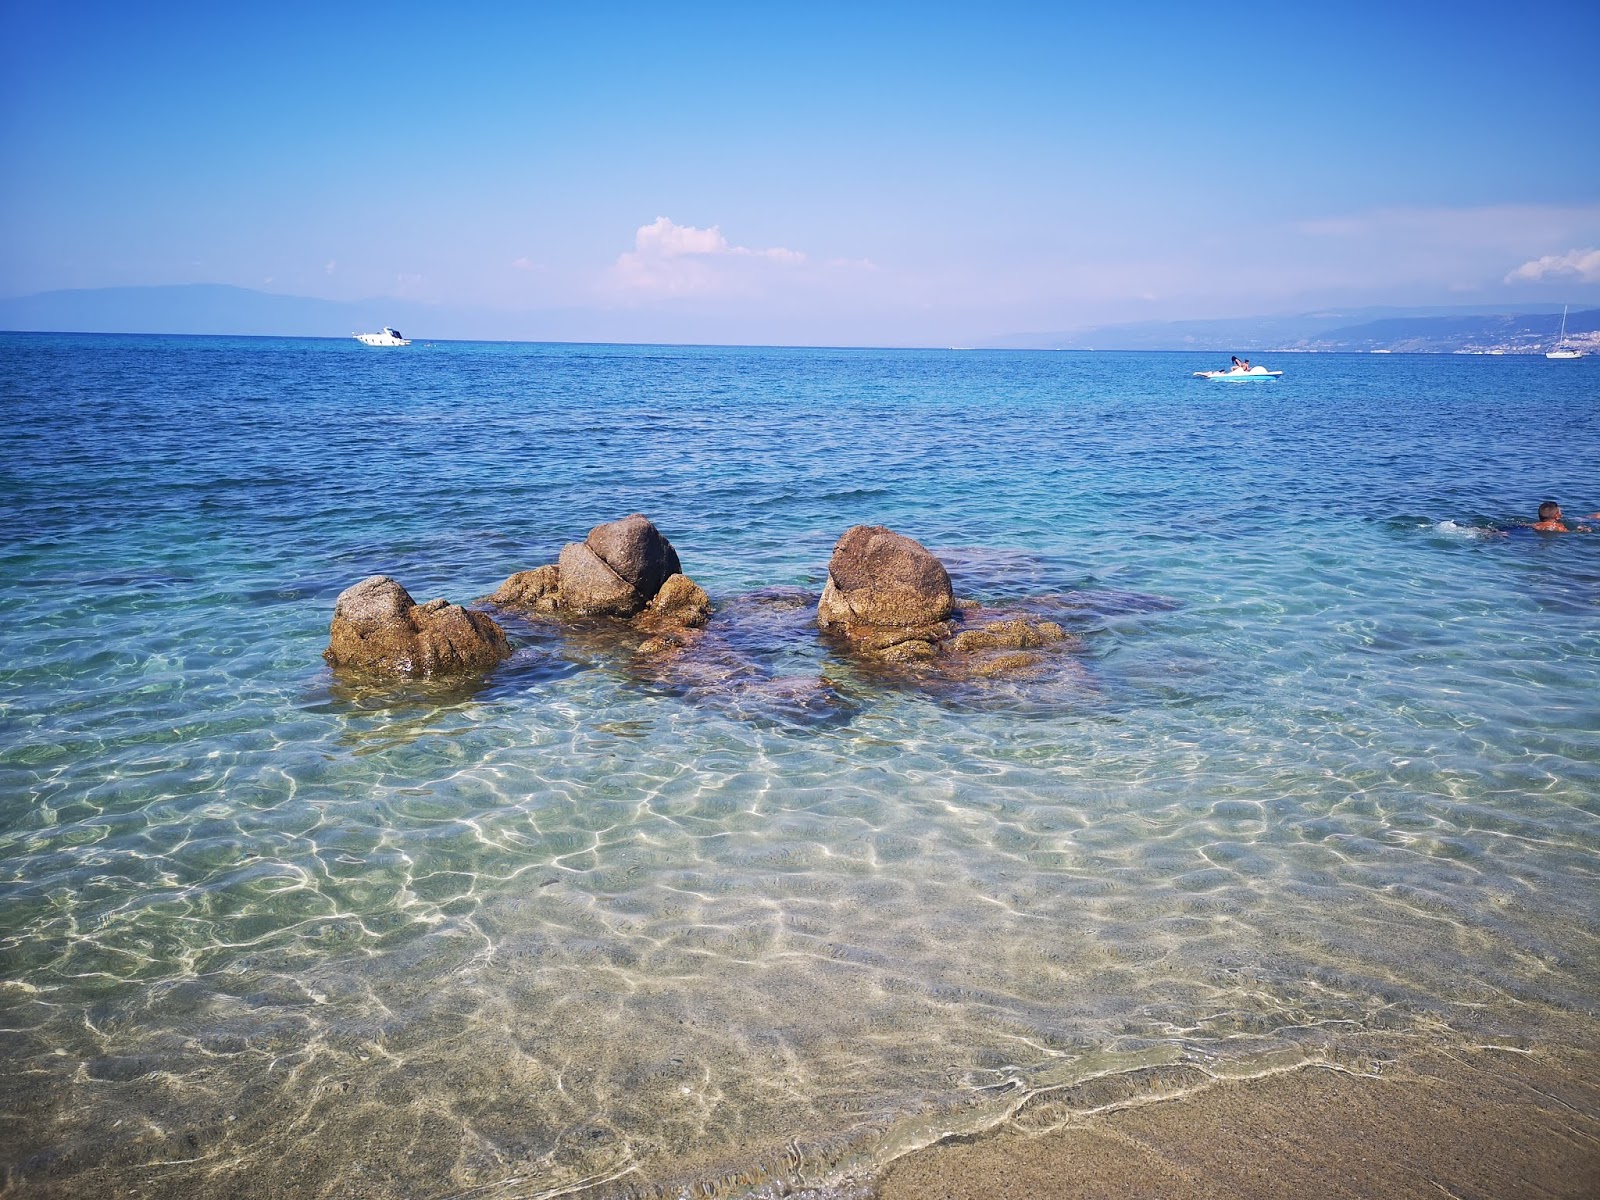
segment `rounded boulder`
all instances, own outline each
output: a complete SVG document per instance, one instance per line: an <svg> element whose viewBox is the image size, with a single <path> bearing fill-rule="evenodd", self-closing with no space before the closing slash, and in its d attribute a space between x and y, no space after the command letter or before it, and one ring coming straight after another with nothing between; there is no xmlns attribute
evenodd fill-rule
<svg viewBox="0 0 1600 1200"><path fill-rule="evenodd" d="M649 519L638 513L592 528L584 542L564 546L559 559L559 607L570 614L630 617L642 610L657 595L668 578L682 572L677 552Z"/></svg>
<svg viewBox="0 0 1600 1200"><path fill-rule="evenodd" d="M818 610L819 624L824 628L843 628L848 634L853 626L910 627L934 625L948 620L956 605L949 575L940 560L915 540L880 526L857 525L846 531L836 544L828 569L828 577Z"/></svg>
<svg viewBox="0 0 1600 1200"><path fill-rule="evenodd" d="M498 624L485 614L470 611L440 598L418 606L403 586L388 576L374 575L345 590L337 599L325 659L336 669L415 677L468 674L486 671L511 654L510 644Z"/></svg>

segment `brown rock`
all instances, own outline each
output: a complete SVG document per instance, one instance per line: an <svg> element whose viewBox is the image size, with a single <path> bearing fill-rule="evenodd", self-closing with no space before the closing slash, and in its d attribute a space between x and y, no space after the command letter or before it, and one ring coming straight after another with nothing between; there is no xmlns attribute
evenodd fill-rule
<svg viewBox="0 0 1600 1200"><path fill-rule="evenodd" d="M503 606L524 608L540 611L552 611L558 607L560 574L559 567L553 563L531 570L518 572L509 577L488 599L490 603Z"/></svg>
<svg viewBox="0 0 1600 1200"><path fill-rule="evenodd" d="M686 638L677 632L665 632L650 637L640 644L636 653L643 657L658 657L673 654L682 650L687 643Z"/></svg>
<svg viewBox="0 0 1600 1200"><path fill-rule="evenodd" d="M619 575L585 543L570 543L562 549L559 560L559 608L571 616L600 615L628 617L640 610L647 601L628 581Z"/></svg>
<svg viewBox="0 0 1600 1200"><path fill-rule="evenodd" d="M938 559L915 541L880 526L854 526L839 539L830 561L828 579L818 605L818 626L844 637L857 649L887 662L906 663L927 661L939 655L939 645L953 633L955 602L948 574Z"/></svg>
<svg viewBox="0 0 1600 1200"><path fill-rule="evenodd" d="M682 571L675 548L643 514L633 514L623 519L593 527L586 538L586 545L619 576L627 582L648 601L654 596L669 577Z"/></svg>
<svg viewBox="0 0 1600 1200"><path fill-rule="evenodd" d="M875 657L884 662L900 664L922 662L926 662L938 657L938 648L933 642L920 639L907 639L879 649L874 652Z"/></svg>
<svg viewBox="0 0 1600 1200"><path fill-rule="evenodd" d="M647 629L692 629L704 627L709 621L712 611L712 605L705 591L681 573L675 573L668 578L647 606L635 619L635 625Z"/></svg>
<svg viewBox="0 0 1600 1200"><path fill-rule="evenodd" d="M559 607L572 615L605 615L631 618L651 601L669 577L682 571L676 551L647 518L635 513L627 518L592 528L585 542L569 544L560 552Z"/></svg>
<svg viewBox="0 0 1600 1200"><path fill-rule="evenodd" d="M502 629L490 618L439 598L419 606L396 580L376 574L345 590L337 599L325 659L336 669L420 677L473 673L487 670L511 654L511 649Z"/></svg>
<svg viewBox="0 0 1600 1200"><path fill-rule="evenodd" d="M857 649L871 653L880 653L903 644L917 642L935 645L950 635L954 628L952 623L944 622L914 626L901 626L879 627L852 622L835 629L845 635Z"/></svg>
<svg viewBox="0 0 1600 1200"><path fill-rule="evenodd" d="M845 629L852 625L891 626L928 625L946 620L953 612L954 598L948 573L938 559L916 541L880 526L853 526L838 540L829 564L829 577L819 604L818 617L820 627Z"/></svg>
<svg viewBox="0 0 1600 1200"><path fill-rule="evenodd" d="M1030 672L1042 664L1040 656L1023 652L1012 652L982 659L975 662L968 667L966 673L975 678L991 678L1012 676Z"/></svg>
<svg viewBox="0 0 1600 1200"><path fill-rule="evenodd" d="M1019 618L993 623L983 628L963 631L952 640L949 647L954 653L967 653L984 650L1022 650L1060 643L1068 636L1059 624L1047 621L1029 622Z"/></svg>

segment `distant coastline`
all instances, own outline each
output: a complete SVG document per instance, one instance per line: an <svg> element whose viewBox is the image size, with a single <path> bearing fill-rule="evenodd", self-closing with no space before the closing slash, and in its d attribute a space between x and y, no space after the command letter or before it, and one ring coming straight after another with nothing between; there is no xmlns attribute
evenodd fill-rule
<svg viewBox="0 0 1600 1200"><path fill-rule="evenodd" d="M442 306L385 298L345 302L286 295L224 285L194 284L62 290L0 299L0 331L347 338L353 330L395 325L430 340L561 343L697 345L785 345L761 337L706 338L703 325L689 318L648 331L622 323L620 318L572 309L514 311ZM1015 333L962 339L962 347L983 350L1122 350L1274 353L1307 352L1493 354L1543 354L1557 339L1560 305L1531 305L1514 312L1485 309L1341 309L1291 315L1120 324L1057 332ZM1600 356L1600 308L1576 308L1567 315L1567 341ZM932 343L918 348L949 348Z"/></svg>

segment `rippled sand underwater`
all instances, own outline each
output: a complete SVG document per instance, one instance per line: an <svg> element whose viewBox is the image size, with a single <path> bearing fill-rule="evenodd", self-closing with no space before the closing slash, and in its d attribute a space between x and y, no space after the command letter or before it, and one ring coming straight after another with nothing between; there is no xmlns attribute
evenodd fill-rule
<svg viewBox="0 0 1600 1200"><path fill-rule="evenodd" d="M8 421L35 464L3 479L20 538L3 553L5 666L0 671L0 1048L9 1097L0 1118L6 1184L19 1195L597 1196L809 1187L856 1195L891 1156L948 1132L1064 1120L1105 1103L1313 1061L1367 1071L1395 1040L1524 1047L1595 1040L1600 770L1600 539L1499 530L1547 495L1600 509L1595 371L1551 376L1540 363L1303 357L1264 396L1220 398L1186 377L1201 357L437 346L403 359L316 341L1 337ZM508 622L517 655L483 682L375 686L332 678L318 658L337 591L374 570L396 575L417 595L471 601L605 518L650 513L718 604L721 644L677 673L648 668L603 632ZM1043 682L934 691L862 667L819 639L809 616L834 537L857 520L892 524L942 554L962 595L1046 612L1084 640L1070 670Z"/></svg>

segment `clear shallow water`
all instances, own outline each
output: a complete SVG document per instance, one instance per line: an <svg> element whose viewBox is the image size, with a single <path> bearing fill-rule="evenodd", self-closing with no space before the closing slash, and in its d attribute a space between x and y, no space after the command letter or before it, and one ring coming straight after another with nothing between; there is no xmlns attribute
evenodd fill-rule
<svg viewBox="0 0 1600 1200"><path fill-rule="evenodd" d="M6 437L0 652L0 1158L23 1194L77 1194L113 1181L155 1195L537 1196L836 1184L945 1129L982 1129L1043 1090L1159 1063L1225 1077L1307 1060L1360 1058L1367 1039L1592 1040L1600 971L1600 535L1492 534L1553 496L1572 514L1600 510L1600 363L1513 358L1287 356L1280 382L1232 387L1189 379L1215 356L681 349L445 344L378 353L351 342L0 335ZM737 669L662 679L604 640L507 622L518 654L481 684L360 687L332 678L319 658L337 592L372 572L392 573L417 597L471 601L599 523L634 511L650 514L721 608ZM1051 612L1085 641L1064 685L927 695L866 672L818 643L804 607L766 601L820 590L833 540L858 521L892 525L948 558L961 594Z"/></svg>

